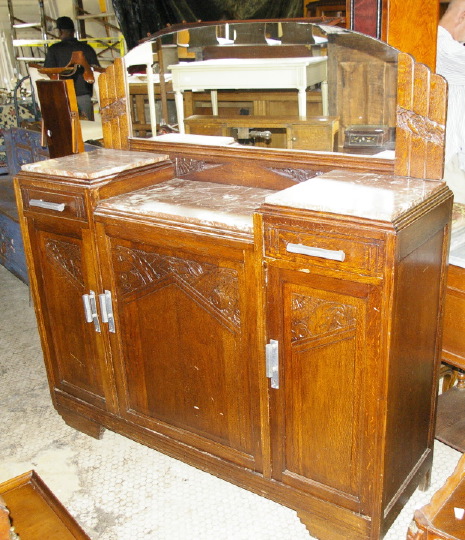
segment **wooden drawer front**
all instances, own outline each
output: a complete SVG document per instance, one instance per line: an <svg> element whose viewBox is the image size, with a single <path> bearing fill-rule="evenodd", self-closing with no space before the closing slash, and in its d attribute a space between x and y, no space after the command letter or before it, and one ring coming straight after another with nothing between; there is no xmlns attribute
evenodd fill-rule
<svg viewBox="0 0 465 540"><path fill-rule="evenodd" d="M83 195L75 194L65 193L48 190L29 188L21 188L24 209L25 211L62 218L76 218L82 220L86 220L85 201Z"/></svg>
<svg viewBox="0 0 465 540"><path fill-rule="evenodd" d="M382 249L383 241L353 236L348 233L336 232L312 232L279 228L265 224L265 254L269 257L286 260L304 266L316 266L372 276L382 276L384 264L384 257ZM301 250L305 253L296 252Z"/></svg>

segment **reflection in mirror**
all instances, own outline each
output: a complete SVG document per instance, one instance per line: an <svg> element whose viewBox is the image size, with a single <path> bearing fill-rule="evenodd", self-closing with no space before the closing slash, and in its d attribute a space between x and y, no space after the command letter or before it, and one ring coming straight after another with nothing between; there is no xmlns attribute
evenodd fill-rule
<svg viewBox="0 0 465 540"><path fill-rule="evenodd" d="M293 21L250 21L185 26L179 30L160 32L129 52L125 58L128 79L133 137L147 138L167 133L179 133L178 140L197 140L190 135L214 137L214 143L285 149L354 153L392 157L395 143L397 60L398 51L378 40L335 26Z"/></svg>

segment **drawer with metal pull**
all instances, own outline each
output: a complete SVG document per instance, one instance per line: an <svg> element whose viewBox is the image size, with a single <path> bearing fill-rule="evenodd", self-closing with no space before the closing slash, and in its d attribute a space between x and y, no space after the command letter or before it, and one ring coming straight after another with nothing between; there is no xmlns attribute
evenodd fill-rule
<svg viewBox="0 0 465 540"><path fill-rule="evenodd" d="M280 259L298 264L303 267L316 266L329 268L366 275L381 275L384 267L384 256L381 248L384 242L380 239L368 238L355 235L348 231L338 230L331 227L326 232L323 227L318 227L318 231L311 231L290 226L271 224L265 222L264 228L265 250L265 256L276 259Z"/></svg>
<svg viewBox="0 0 465 540"><path fill-rule="evenodd" d="M58 191L21 187L21 193L25 212L30 212L65 218L76 218L82 220L86 220L85 201L83 195L79 194L56 192Z"/></svg>

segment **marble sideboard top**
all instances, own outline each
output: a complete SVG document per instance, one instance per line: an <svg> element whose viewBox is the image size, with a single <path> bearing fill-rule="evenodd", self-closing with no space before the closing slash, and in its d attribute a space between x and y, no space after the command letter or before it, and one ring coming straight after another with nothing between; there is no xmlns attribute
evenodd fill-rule
<svg viewBox="0 0 465 540"><path fill-rule="evenodd" d="M203 182L175 178L153 186L104 200L100 202L96 210L97 214L102 211L106 213L113 210L127 214L166 219L170 219L188 224L193 224L210 227L220 227L250 233L253 229L253 214L274 190L236 185L232 185Z"/></svg>
<svg viewBox="0 0 465 540"><path fill-rule="evenodd" d="M167 160L169 156L161 154L99 148L92 151L69 155L64 157L37 162L23 165L21 170L39 174L59 176L70 178L88 179L90 180L123 172L129 169L146 166Z"/></svg>
<svg viewBox="0 0 465 540"><path fill-rule="evenodd" d="M419 179L373 173L359 173L340 170L335 170L270 195L265 200L266 204L344 215L381 221L392 222L433 195L437 191L444 189L445 183L440 181Z"/></svg>

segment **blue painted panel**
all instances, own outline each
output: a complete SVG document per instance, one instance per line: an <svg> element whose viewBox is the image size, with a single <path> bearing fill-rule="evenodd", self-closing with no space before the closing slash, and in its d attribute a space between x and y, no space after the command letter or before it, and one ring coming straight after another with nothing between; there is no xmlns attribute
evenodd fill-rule
<svg viewBox="0 0 465 540"><path fill-rule="evenodd" d="M6 216L0 213L0 263L25 283L28 283L28 277L25 259L24 248L20 230L19 224Z"/></svg>

